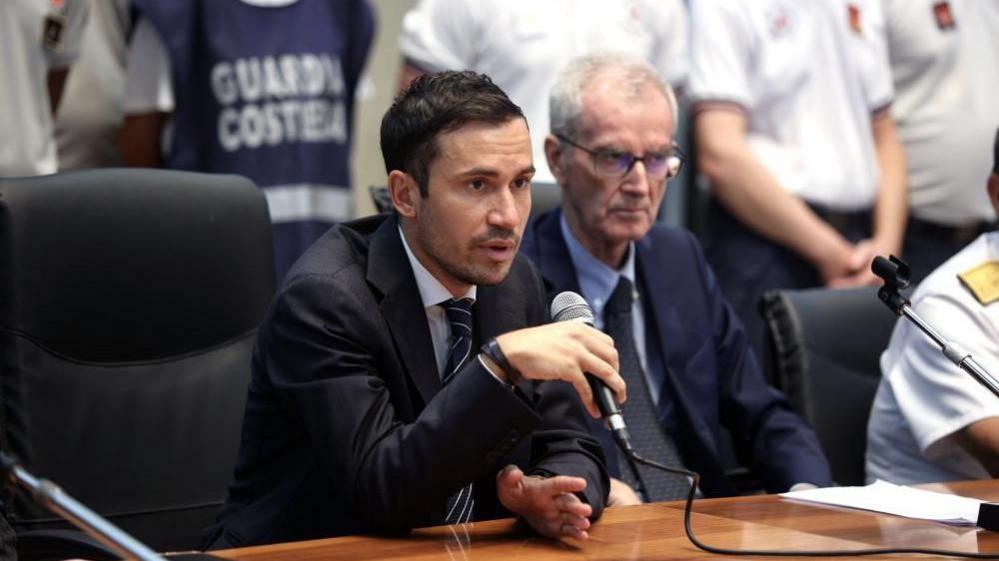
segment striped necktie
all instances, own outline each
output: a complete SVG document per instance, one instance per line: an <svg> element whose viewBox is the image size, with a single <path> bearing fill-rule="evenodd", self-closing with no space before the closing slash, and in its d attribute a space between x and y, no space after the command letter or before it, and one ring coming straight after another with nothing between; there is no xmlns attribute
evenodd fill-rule
<svg viewBox="0 0 999 561"><path fill-rule="evenodd" d="M451 341L446 364L442 377L442 385L448 384L469 359L472 345L472 320L471 309L473 301L469 298L451 299L441 304L444 309L451 328ZM454 495L449 498L446 505L444 523L449 524L465 523L471 520L474 508L473 485L469 484Z"/></svg>
<svg viewBox="0 0 999 561"><path fill-rule="evenodd" d="M683 467L682 458L674 440L659 420L640 361L634 336L632 308L635 298L632 283L622 275L604 310L604 326L606 333L613 338L619 354L620 373L629 390L629 399L621 408L636 452L642 457L657 461L671 467ZM622 479L632 486L650 502L673 500L685 497L690 486L686 477L670 474L642 465L636 465L628 458L619 452Z"/></svg>

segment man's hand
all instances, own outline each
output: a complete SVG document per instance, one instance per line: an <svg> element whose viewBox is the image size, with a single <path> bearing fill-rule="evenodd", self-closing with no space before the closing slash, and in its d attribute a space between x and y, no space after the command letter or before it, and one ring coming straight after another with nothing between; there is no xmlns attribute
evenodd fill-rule
<svg viewBox="0 0 999 561"><path fill-rule="evenodd" d="M875 256L898 253L898 249L887 243L872 238L860 241L854 247L851 257L850 273L837 278L827 279L827 287L832 288L844 288L864 286L876 286L880 285L880 280L871 270L871 264Z"/></svg>
<svg viewBox="0 0 999 561"><path fill-rule="evenodd" d="M590 373L603 381L614 392L618 402L623 404L626 399L625 383L618 373L619 368L618 355L610 336L594 328L581 323L569 322L558 322L515 331L498 336L496 340L511 366L519 371L525 378L535 380L562 380L572 384L590 413L595 418L601 417L585 373Z"/></svg>
<svg viewBox="0 0 999 561"><path fill-rule="evenodd" d="M615 478L611 478L609 494L607 503L607 507L643 504L635 491L626 483Z"/></svg>
<svg viewBox="0 0 999 561"><path fill-rule="evenodd" d="M587 529L591 526L588 517L592 514L592 507L581 500L574 493L583 491L587 484L586 480L578 477L558 476L546 479L533 476L526 476L516 465L508 465L497 474L497 494L501 504L509 510L522 518L533 528L542 535L553 538L572 537L579 539L588 539Z"/></svg>

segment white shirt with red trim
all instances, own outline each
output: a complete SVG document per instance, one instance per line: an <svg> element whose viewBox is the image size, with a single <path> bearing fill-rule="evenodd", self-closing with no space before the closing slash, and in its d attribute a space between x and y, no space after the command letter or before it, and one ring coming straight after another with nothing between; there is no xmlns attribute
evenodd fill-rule
<svg viewBox="0 0 999 561"><path fill-rule="evenodd" d="M996 218L983 186L991 168L992 148L999 119L999 2L976 0L883 0L884 26L880 34L887 43L896 94L892 109L907 155L909 206L914 216L934 223L955 226Z"/></svg>
<svg viewBox="0 0 999 561"><path fill-rule="evenodd" d="M687 32L687 10L682 0L421 0L405 17L399 43L403 56L414 65L426 71L471 70L489 75L525 113L530 128L537 182L554 183L543 149L543 142L549 130L549 92L559 71L574 58L603 51L625 52L646 58L673 87L682 87L688 75Z"/></svg>
<svg viewBox="0 0 999 561"><path fill-rule="evenodd" d="M891 104L893 91L883 43L875 39L874 32L882 27L880 7L876 0L698 0L692 3L690 96L695 103L718 101L740 105L748 119L748 143L755 154L786 190L811 203L845 211L870 208L878 193L880 177L871 124L872 113Z"/></svg>

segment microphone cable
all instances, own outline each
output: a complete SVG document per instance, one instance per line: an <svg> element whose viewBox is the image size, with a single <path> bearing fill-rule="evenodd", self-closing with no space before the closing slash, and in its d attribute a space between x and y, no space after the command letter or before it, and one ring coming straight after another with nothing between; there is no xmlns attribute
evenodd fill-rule
<svg viewBox="0 0 999 561"><path fill-rule="evenodd" d="M720 555L743 556L810 557L867 556L897 554L911 554L956 557L975 559L999 559L999 552L974 553L930 548L866 548L850 550L781 550L735 549L709 545L703 542L695 535L692 525L693 502L700 478L698 473L686 469L669 467L654 461L646 459L637 454L630 445L617 441L618 445L627 456L638 463L673 474L686 476L692 482L685 502L683 527L687 538L694 546L706 552Z"/></svg>

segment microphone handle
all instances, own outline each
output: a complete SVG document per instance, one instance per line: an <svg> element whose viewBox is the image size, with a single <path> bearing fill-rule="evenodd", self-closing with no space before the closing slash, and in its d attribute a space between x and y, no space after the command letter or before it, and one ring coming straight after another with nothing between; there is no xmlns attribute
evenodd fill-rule
<svg viewBox="0 0 999 561"><path fill-rule="evenodd" d="M607 424L610 431L619 447L629 456L634 452L626 426L621 409L609 387L596 377L587 372L586 377L593 393L599 409Z"/></svg>
<svg viewBox="0 0 999 561"><path fill-rule="evenodd" d="M586 376L588 382L594 395L594 398L603 417L608 418L612 415L621 415L621 410L619 405L616 401L613 393L607 385L594 375L587 373Z"/></svg>

